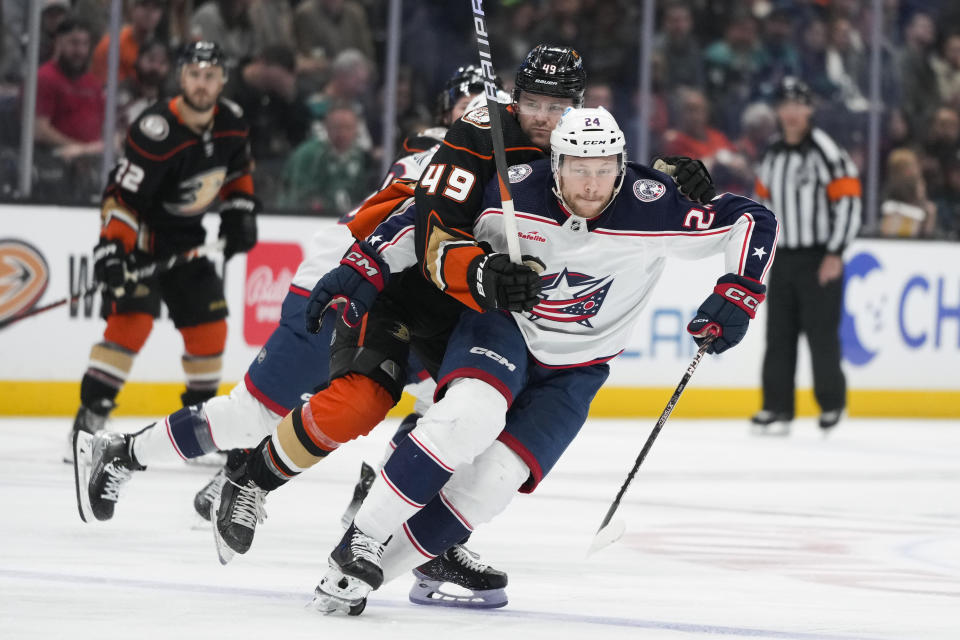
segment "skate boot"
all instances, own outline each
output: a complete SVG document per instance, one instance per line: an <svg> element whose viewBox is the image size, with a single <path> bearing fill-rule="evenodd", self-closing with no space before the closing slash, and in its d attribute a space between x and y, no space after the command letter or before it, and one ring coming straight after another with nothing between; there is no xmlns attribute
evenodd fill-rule
<svg viewBox="0 0 960 640"><path fill-rule="evenodd" d="M782 412L776 412L764 409L753 415L751 419L752 429L753 434L762 435L787 436L790 432L793 415Z"/></svg>
<svg viewBox="0 0 960 640"><path fill-rule="evenodd" d="M114 403L108 400L104 400L94 409L81 405L78 409L72 428L68 435L66 450L63 459L63 463L74 463L74 436L79 430L93 435L103 429L107 418L114 407Z"/></svg>
<svg viewBox="0 0 960 640"><path fill-rule="evenodd" d="M132 452L132 435L104 431L94 435L79 429L74 435L74 456L75 486L79 513L83 522L89 522L93 519L103 521L111 519L121 490L131 478L134 471L140 471L146 468L135 461Z"/></svg>
<svg viewBox="0 0 960 640"><path fill-rule="evenodd" d="M497 570L482 562L479 556L462 545L456 545L450 549L412 571L416 580L409 593L410 601L417 604L469 608L496 608L505 606L508 602L504 589L507 585L507 574ZM454 589L450 589L448 585L453 585Z"/></svg>
<svg viewBox="0 0 960 640"><path fill-rule="evenodd" d="M229 473L235 471L243 464L249 451L245 449L234 449L227 453L225 463L210 480L195 496L193 504L198 515L206 521L211 521L211 507L219 495Z"/></svg>
<svg viewBox="0 0 960 640"><path fill-rule="evenodd" d="M237 554L246 553L251 546L257 524L263 522L267 517L264 508L265 499L268 492L260 488L251 480L246 477L246 464L227 474L220 493L215 499L211 506L210 516L219 559L225 566Z"/></svg>
<svg viewBox="0 0 960 640"><path fill-rule="evenodd" d="M380 587L383 582L383 572L381 566L381 559L385 545L365 534L352 523L329 557L329 569L316 588L314 598L309 606L325 614L333 613L337 611L358 616L365 606L366 598L371 591Z"/></svg>
<svg viewBox="0 0 960 640"><path fill-rule="evenodd" d="M843 416L843 409L841 408L822 412L818 421L818 426L825 435L837 425Z"/></svg>
<svg viewBox="0 0 960 640"><path fill-rule="evenodd" d="M352 500L342 516L341 521L342 526L347 529L353 521L354 517L368 494L376 477L376 473L372 467L364 462L361 463L360 478L355 486Z"/></svg>

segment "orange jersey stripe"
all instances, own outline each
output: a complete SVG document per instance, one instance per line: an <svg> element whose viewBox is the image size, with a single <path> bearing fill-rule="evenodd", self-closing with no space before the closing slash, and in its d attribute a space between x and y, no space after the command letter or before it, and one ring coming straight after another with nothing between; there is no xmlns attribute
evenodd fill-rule
<svg viewBox="0 0 960 640"><path fill-rule="evenodd" d="M254 195L254 184L251 174L244 174L231 181L222 187L220 193L220 197L225 199L234 193L241 193L247 195Z"/></svg>
<svg viewBox="0 0 960 640"><path fill-rule="evenodd" d="M354 237L358 240L362 240L372 233L378 225L404 201L414 195L414 183L398 181L392 183L368 199L353 218L347 225Z"/></svg>
<svg viewBox="0 0 960 640"><path fill-rule="evenodd" d="M754 186L755 192L757 196L763 199L770 199L770 194L769 189L758 179L757 179Z"/></svg>

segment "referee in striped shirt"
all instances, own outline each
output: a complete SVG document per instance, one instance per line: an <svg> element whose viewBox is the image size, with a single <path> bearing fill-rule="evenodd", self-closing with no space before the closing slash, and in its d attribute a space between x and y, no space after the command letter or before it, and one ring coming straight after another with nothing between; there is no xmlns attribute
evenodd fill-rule
<svg viewBox="0 0 960 640"><path fill-rule="evenodd" d="M813 110L810 89L798 78L785 77L778 90L776 111L782 134L763 155L755 194L777 215L780 225L776 260L771 272L767 300L766 351L763 366L763 409L751 418L757 432L787 435L795 410L795 375L799 334L804 333L811 350L815 397L821 409L819 425L826 432L838 423L846 404L846 381L840 365L841 353L839 334L843 288L843 251L856 235L861 225L861 185L856 167L846 152L828 134L812 125Z"/></svg>

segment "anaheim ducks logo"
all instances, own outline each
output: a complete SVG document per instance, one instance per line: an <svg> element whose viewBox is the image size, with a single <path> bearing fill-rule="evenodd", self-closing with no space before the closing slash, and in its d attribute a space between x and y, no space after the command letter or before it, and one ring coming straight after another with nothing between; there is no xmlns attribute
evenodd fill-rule
<svg viewBox="0 0 960 640"><path fill-rule="evenodd" d="M49 271L45 259L34 247L22 241L10 239L0 239L0 320L4 320L30 309L40 298L48 285Z"/></svg>
<svg viewBox="0 0 960 640"><path fill-rule="evenodd" d="M217 197L226 177L226 171L224 167L217 167L194 176L181 182L179 186L179 201L175 203L164 203L167 210L175 215L188 216L198 215L204 213L210 205Z"/></svg>

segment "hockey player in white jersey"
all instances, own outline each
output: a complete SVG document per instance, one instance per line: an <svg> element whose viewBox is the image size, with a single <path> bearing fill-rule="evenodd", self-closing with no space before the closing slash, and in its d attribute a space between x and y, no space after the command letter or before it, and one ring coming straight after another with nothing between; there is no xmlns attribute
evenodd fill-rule
<svg viewBox="0 0 960 640"><path fill-rule="evenodd" d="M94 436L83 433L74 441L75 478L79 512L84 521L111 519L121 490L135 471L143 471L149 465L188 460L219 450L231 450L226 466L195 496L194 507L199 515L209 520L210 510L230 468L234 468L245 458L239 448L256 446L290 410L328 380L332 323L317 335L305 332L303 317L308 295L317 280L339 262L345 248L368 232L391 211L377 209L386 189L410 185L417 180L445 135L447 125L462 116L472 98L483 95L483 72L473 65L456 69L437 98L436 126L404 140L404 153L391 167L380 189L332 228L328 227L312 236L305 259L299 266L282 306L280 324L252 363L242 381L234 387L229 395L216 397L200 405L185 407L159 420L134 435L103 431ZM418 381L412 377L407 390L417 396L416 410L422 413L429 406L435 384L429 377ZM474 554L464 548L444 559L447 574L467 577ZM345 522L349 523L372 480L372 472L364 469ZM408 416L389 444L394 447L413 426L418 415Z"/></svg>
<svg viewBox="0 0 960 640"><path fill-rule="evenodd" d="M707 351L716 354L739 344L765 293L764 279L772 261L778 227L775 215L761 205L744 197L724 193L705 205L684 198L667 175L626 161L623 135L612 116L603 109L568 109L551 136L552 158L509 168L520 243L526 261L542 263L540 298L529 312L465 311L451 336L438 377L438 399L385 464L380 477L329 559L330 568L317 587L314 605L323 612L356 610L371 589L440 553L504 509L518 490L530 493L547 474L584 424L590 403L608 375L608 362L623 350L635 322L670 255L693 260L722 252L727 267L687 328L697 342L716 336ZM495 254L507 252L498 187L494 180L485 193L484 208L473 224L475 237ZM472 276L481 286L485 280L482 261ZM389 247L380 254L392 267L405 257L388 257ZM386 246L392 239L377 230Z"/></svg>

